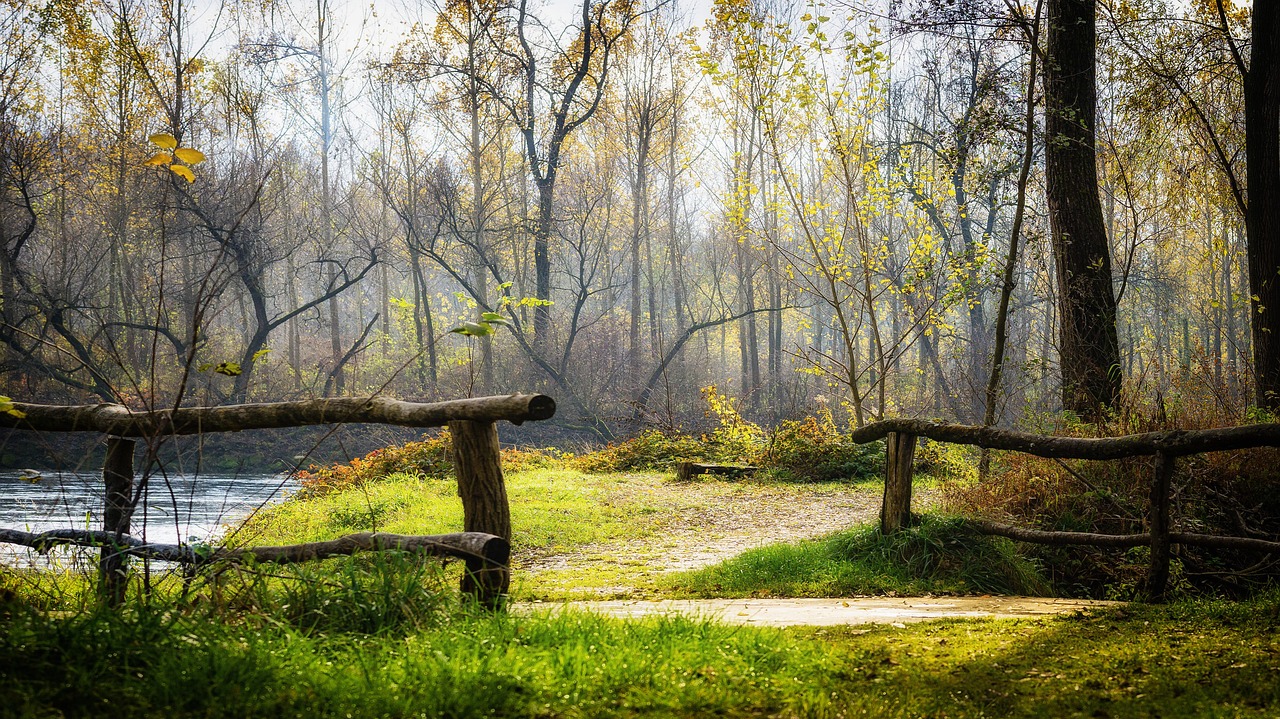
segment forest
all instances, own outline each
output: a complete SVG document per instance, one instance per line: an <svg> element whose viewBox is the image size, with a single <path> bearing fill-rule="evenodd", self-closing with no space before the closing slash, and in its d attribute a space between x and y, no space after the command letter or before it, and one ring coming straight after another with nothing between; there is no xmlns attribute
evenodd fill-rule
<svg viewBox="0 0 1280 719"><path fill-rule="evenodd" d="M1276 717L1280 710L1280 3L1218 0L216 0L0 0L0 717L688 717Z"/></svg>
<svg viewBox="0 0 1280 719"><path fill-rule="evenodd" d="M1273 13L1225 2L776 3L722 0L707 4L621 0L543 5L493 0L359 7L356 3L4 0L0 65L0 388L11 397L46 403L114 402L140 408L380 394L422 400L541 390L557 396L563 421L599 440L702 421L704 387L737 398L746 417L771 424L823 405L852 427L888 417L923 416L972 424L1026 426L1065 410L1088 422L1137 407L1192 406L1228 425L1277 407L1280 355L1268 306L1280 301L1277 139Z"/></svg>

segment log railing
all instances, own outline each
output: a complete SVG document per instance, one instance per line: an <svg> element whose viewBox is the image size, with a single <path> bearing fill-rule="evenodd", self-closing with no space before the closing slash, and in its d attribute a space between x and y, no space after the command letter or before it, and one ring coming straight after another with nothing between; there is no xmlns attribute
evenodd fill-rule
<svg viewBox="0 0 1280 719"><path fill-rule="evenodd" d="M51 406L13 402L14 413L0 413L0 427L48 432L92 431L107 434L107 453L103 473L105 493L102 531L61 530L39 533L0 529L0 541L44 549L57 543L101 547L99 573L102 598L115 606L123 601L127 580L127 557L134 556L194 564L222 561L298 562L358 552L395 549L462 558L466 564L461 591L488 607L497 607L508 590L511 525L495 422L503 420L516 424L553 417L555 400L545 395L517 394L429 403L413 403L378 397L321 399L291 402L139 411L120 405ZM130 536L134 488L133 458L138 438L341 423L374 423L424 428L448 425L452 437L453 457L464 514L464 532L450 535L413 536L372 533L348 535L337 540L283 547L223 548L204 554L186 545L148 545Z"/></svg>
<svg viewBox="0 0 1280 719"><path fill-rule="evenodd" d="M1177 457L1210 452L1280 446L1280 424L1273 423L1204 430L1172 430L1105 438L1055 437L997 428L950 424L912 419L890 419L861 427L851 432L851 440L857 444L886 439L886 478L880 528L886 535L900 530L911 522L912 465L917 436L941 442L1020 452L1046 458L1101 460L1113 460L1144 456L1155 456L1146 522L1148 531L1142 534L1112 535L1095 533L1033 530L982 520L970 522L977 531L1032 543L1110 547L1151 546L1147 593L1153 601L1162 601L1167 589L1172 544L1280 553L1280 542L1251 538L1171 532L1171 482Z"/></svg>

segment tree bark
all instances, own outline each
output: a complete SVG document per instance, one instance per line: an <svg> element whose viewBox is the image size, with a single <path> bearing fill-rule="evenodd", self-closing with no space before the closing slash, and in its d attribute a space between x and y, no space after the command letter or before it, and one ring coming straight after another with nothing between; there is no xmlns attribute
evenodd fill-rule
<svg viewBox="0 0 1280 719"><path fill-rule="evenodd" d="M509 541L511 537L510 510L500 463L500 447L495 423L461 420L449 422L458 488L464 511L464 531L492 534ZM469 566L461 582L461 591L465 594L474 594L489 606L496 606L509 589L509 572Z"/></svg>
<svg viewBox="0 0 1280 719"><path fill-rule="evenodd" d="M1175 459L1167 453L1161 452L1156 455L1154 467L1153 480L1150 493L1148 526L1151 537L1150 565L1147 590L1148 598L1154 602L1164 601L1168 582L1170 558L1170 503L1171 481L1175 466Z"/></svg>
<svg viewBox="0 0 1280 719"><path fill-rule="evenodd" d="M482 421L458 420L449 422L453 454L458 481L458 493L462 499L464 511L464 532L487 532L510 540L511 526L505 485L500 465L500 448L495 423Z"/></svg>
<svg viewBox="0 0 1280 719"><path fill-rule="evenodd" d="M886 535L894 533L910 525L911 521L912 474L914 453L917 439L915 434L892 432L886 436L886 449L885 486L880 523L881 533Z"/></svg>
<svg viewBox="0 0 1280 719"><path fill-rule="evenodd" d="M848 435L852 443L865 443L882 439L895 432L912 434L943 442L1021 452L1047 458L1109 460L1166 453L1175 456L1263 447L1280 447L1280 422L1203 430L1168 430L1105 438L1056 437L990 427L950 424L914 419L886 419L855 429Z"/></svg>
<svg viewBox="0 0 1280 719"><path fill-rule="evenodd" d="M1045 70L1046 136L1046 190L1059 291L1060 322L1059 327L1063 407L1090 421L1097 421L1117 402L1121 386L1120 362L1109 246L1098 192L1095 141L1096 81L1095 0L1048 0L1047 63Z"/></svg>
<svg viewBox="0 0 1280 719"><path fill-rule="evenodd" d="M45 431L94 431L121 437L148 437L343 423L375 423L414 427L438 427L455 420L490 422L505 420L515 423L547 419L555 415L555 400L545 395L515 394L429 403L405 402L383 397L337 398L214 407L193 407L148 411L134 411L121 405L105 404L73 406L59 406L12 403L27 416L21 418L0 412L0 427Z"/></svg>
<svg viewBox="0 0 1280 719"><path fill-rule="evenodd" d="M1280 7L1271 2L1256 2L1253 7L1249 69L1244 78L1247 203L1246 212L1248 269L1250 284L1252 337L1257 404L1273 411L1280 411L1280 262Z"/></svg>

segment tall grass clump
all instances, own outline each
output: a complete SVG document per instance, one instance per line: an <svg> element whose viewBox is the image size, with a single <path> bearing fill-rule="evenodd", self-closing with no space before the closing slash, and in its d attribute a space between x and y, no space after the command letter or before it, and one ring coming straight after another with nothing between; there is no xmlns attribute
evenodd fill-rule
<svg viewBox="0 0 1280 719"><path fill-rule="evenodd" d="M977 534L958 518L925 517L919 524L886 537L874 524L835 534L822 539L760 547L711 567L677 575L669 581L673 590L694 596L825 596L959 594L981 593L1044 596L1052 591L1034 564L1019 554L1010 540Z"/></svg>

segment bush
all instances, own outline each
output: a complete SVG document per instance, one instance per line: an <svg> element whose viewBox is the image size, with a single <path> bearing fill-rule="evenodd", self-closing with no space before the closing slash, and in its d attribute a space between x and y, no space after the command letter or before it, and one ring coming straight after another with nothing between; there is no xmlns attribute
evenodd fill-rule
<svg viewBox="0 0 1280 719"><path fill-rule="evenodd" d="M296 476L302 486L299 497L313 497L360 486L367 482L383 480L393 474L407 474L429 479L448 479L454 476L451 436L445 429L419 441L382 448L344 464L336 464L325 467L313 465L306 471L299 471ZM502 465L505 472L517 472L551 465L552 458L540 451L509 448L501 450Z"/></svg>
<svg viewBox="0 0 1280 719"><path fill-rule="evenodd" d="M918 442L914 457L913 467L916 472L927 474L939 480L949 480L972 481L977 479L978 452L976 448L942 442L937 442L921 437Z"/></svg>
<svg viewBox="0 0 1280 719"><path fill-rule="evenodd" d="M788 420L768 434L767 442L753 453L752 462L771 471L780 479L804 481L863 480L881 476L884 468L884 442L856 444L849 441L847 433L839 431L827 413L822 419L811 416L799 421Z"/></svg>
<svg viewBox="0 0 1280 719"><path fill-rule="evenodd" d="M574 459L572 466L580 471L597 473L644 470L671 471L681 461L747 463L768 470L775 478L794 481L862 480L879 476L883 473L884 443L880 442L859 445L848 441L848 434L836 425L830 411L825 408L816 416L784 421L774 430L766 430L742 417L732 399L719 393L714 385L702 389L708 416L714 416L718 423L714 430L699 437L678 433L667 434L657 430L645 430L635 437Z"/></svg>
<svg viewBox="0 0 1280 719"><path fill-rule="evenodd" d="M717 453L711 444L698 438L678 433L668 435L658 430L644 430L637 436L570 460L570 466L580 471L591 473L604 473L648 470L671 471L679 461L709 461Z"/></svg>

